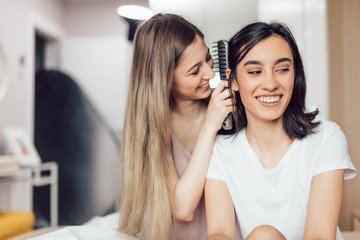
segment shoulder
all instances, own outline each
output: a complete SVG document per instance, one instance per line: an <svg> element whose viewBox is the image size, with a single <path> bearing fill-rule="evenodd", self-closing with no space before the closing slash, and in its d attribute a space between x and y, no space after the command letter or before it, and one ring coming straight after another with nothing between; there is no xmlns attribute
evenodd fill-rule
<svg viewBox="0 0 360 240"><path fill-rule="evenodd" d="M240 131L238 134L228 135L218 135L216 136L213 148L213 152L215 155L218 154L222 155L227 154L234 151L234 149L241 147L244 144L241 144L242 142L244 131Z"/></svg>
<svg viewBox="0 0 360 240"><path fill-rule="evenodd" d="M325 151L332 152L343 152L343 153L347 152L348 143L345 134L337 123L325 119L317 118L316 120L320 124L314 129L314 133L310 134L300 141L301 142L301 146L306 148L308 152L316 155L320 153Z"/></svg>
<svg viewBox="0 0 360 240"><path fill-rule="evenodd" d="M335 134L339 134L343 135L343 133L339 125L335 122L328 120L320 118L317 118L316 121L318 121L320 124L314 129L315 133L308 136L307 138L312 139L310 138L315 138L319 140L323 143L325 142Z"/></svg>
<svg viewBox="0 0 360 240"><path fill-rule="evenodd" d="M350 179L356 175L356 170L351 161L348 151L348 143L345 134L337 123L330 121L321 119L320 123L317 130L313 137L317 141L309 141L307 147L313 149L310 151L314 153L316 157L316 164L314 169L313 174L314 175L328 171L339 169L345 169L345 179Z"/></svg>
<svg viewBox="0 0 360 240"><path fill-rule="evenodd" d="M320 130L326 133L329 133L337 131L341 131L341 129L339 125L335 122L328 120L327 120L320 118L315 119L319 122L320 122L319 127L321 128Z"/></svg>
<svg viewBox="0 0 360 240"><path fill-rule="evenodd" d="M223 144L227 145L228 143L232 143L240 140L245 132L245 130L241 130L239 133L230 135L217 135L215 141L215 145L223 145Z"/></svg>

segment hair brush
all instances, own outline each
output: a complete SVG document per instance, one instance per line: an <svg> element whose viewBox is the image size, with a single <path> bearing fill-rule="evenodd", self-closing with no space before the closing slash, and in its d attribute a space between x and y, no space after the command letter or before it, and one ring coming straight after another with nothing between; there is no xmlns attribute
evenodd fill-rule
<svg viewBox="0 0 360 240"><path fill-rule="evenodd" d="M229 67L228 56L228 42L225 40L220 40L215 42L214 41L212 48L212 54L214 62L214 65L213 70L219 75L220 79L220 80L224 80L228 81L229 80L226 75L226 71ZM222 129L227 130L233 129L232 128L232 114L230 113L226 118L223 123ZM223 91L225 91L229 89L227 86Z"/></svg>

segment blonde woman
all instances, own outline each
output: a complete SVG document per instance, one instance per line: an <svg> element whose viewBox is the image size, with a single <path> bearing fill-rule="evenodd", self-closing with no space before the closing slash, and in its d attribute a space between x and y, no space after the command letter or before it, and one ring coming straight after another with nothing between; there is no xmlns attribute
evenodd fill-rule
<svg viewBox="0 0 360 240"><path fill-rule="evenodd" d="M193 239L206 239L206 224L203 194L203 189L214 140L225 118L233 110L229 91L222 91L228 84L224 81L212 92L209 86L209 80L214 77L213 61L199 29L178 15L166 14L159 14L140 25L135 35L133 60L122 144L121 166L120 231L145 240Z"/></svg>

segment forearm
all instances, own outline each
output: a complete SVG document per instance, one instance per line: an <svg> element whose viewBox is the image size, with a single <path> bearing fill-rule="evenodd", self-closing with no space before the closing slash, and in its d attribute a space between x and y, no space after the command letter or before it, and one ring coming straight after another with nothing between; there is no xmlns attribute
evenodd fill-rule
<svg viewBox="0 0 360 240"><path fill-rule="evenodd" d="M207 179L205 186L205 205L206 211L207 233L208 239L236 239L235 214L232 199L228 190L226 183L224 182L213 179Z"/></svg>
<svg viewBox="0 0 360 240"><path fill-rule="evenodd" d="M227 236L220 234L214 234L207 238L207 240L233 240L233 239Z"/></svg>
<svg viewBox="0 0 360 240"><path fill-rule="evenodd" d="M212 152L214 142L217 131L221 128L223 122L227 115L231 112L233 108L231 99L229 99L229 91L221 91L228 85L228 81L222 81L219 85L213 92L205 114L202 126L199 133L187 167L184 173L172 186L172 210L175 217L177 212L185 215L193 214L199 202L202 195L206 176Z"/></svg>
<svg viewBox="0 0 360 240"><path fill-rule="evenodd" d="M338 220L340 214L344 177L344 169L340 169L319 174L314 176L312 182L307 213L304 237L305 240L314 239L335 239L336 235Z"/></svg>
<svg viewBox="0 0 360 240"><path fill-rule="evenodd" d="M327 237L322 236L320 237L315 237L307 238L309 237L304 237L303 240L322 240L335 239L336 237L337 236L333 237L335 236Z"/></svg>
<svg viewBox="0 0 360 240"><path fill-rule="evenodd" d="M193 151L187 167L184 173L181 177L177 182L173 190L172 199L173 210L176 218L176 213L179 212L183 215L191 215L195 210L201 198L203 191L206 176L208 168L214 142L216 134L216 130L203 126L200 131Z"/></svg>

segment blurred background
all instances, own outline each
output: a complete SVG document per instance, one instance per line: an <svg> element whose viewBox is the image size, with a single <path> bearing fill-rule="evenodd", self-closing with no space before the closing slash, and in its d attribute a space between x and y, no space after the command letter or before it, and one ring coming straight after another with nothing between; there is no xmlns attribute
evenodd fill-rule
<svg viewBox="0 0 360 240"><path fill-rule="evenodd" d="M356 94L360 86L360 74L358 70L360 33L360 0L184 0L180 1L170 0L0 0L0 48L3 52L5 63L0 71L6 71L6 92L0 102L0 131L9 126L16 126L23 129L34 144L43 162L56 161L59 165L59 224L81 224L96 215L104 215L113 211L118 184L118 159L131 64L132 42L128 39L129 23L115 12L120 5L133 4L148 7L155 13L161 12L178 13L199 27L203 31L208 47L215 40L228 39L243 26L257 20L267 21L276 20L287 23L294 33L304 62L308 88L306 101L308 109L319 108L321 117L335 121L340 125L348 138L350 155L355 166L360 170L360 149L359 145L360 125L360 105ZM2 193L0 184L0 210L7 208L23 208L35 210L39 227L48 224L46 214L41 208L47 203L45 190L39 189L29 196L21 197L24 192L7 187ZM360 177L345 182L342 211L339 224L341 230L352 230L354 226L354 210L360 207ZM22 200L15 204L7 199L12 195L19 196ZM0 141L0 153L7 153L6 145ZM53 79L53 84L47 85L43 79ZM39 220L44 213L44 224ZM22 203L28 199L30 203Z"/></svg>

